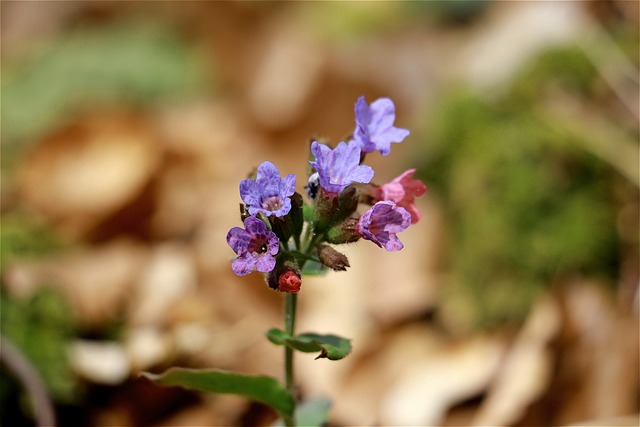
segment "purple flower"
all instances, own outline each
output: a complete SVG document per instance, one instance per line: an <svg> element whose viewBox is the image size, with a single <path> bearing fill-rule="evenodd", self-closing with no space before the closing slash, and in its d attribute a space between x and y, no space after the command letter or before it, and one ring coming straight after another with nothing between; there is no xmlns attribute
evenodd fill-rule
<svg viewBox="0 0 640 427"><path fill-rule="evenodd" d="M276 262L274 256L279 252L279 240L275 233L268 230L264 222L257 218L249 216L244 221L245 230L239 227L234 227L230 229L227 235L227 242L238 256L232 264L232 269L234 273L240 276L246 275L252 272L254 268L261 272L268 272L274 269Z"/></svg>
<svg viewBox="0 0 640 427"><path fill-rule="evenodd" d="M254 216L261 212L268 216L274 215L277 217L281 217L287 214L291 208L291 202L290 197L295 193L296 177L291 173L281 180L279 170L271 163L265 161L258 167L256 180L249 179L243 180L240 184L240 195L245 204L248 206L249 214Z"/></svg>
<svg viewBox="0 0 640 427"><path fill-rule="evenodd" d="M364 239L372 241L380 247L384 247L389 252L402 250L403 246L402 242L397 238L396 233L400 232L406 229L411 223L412 216L407 210L390 201L379 201L366 212L362 216L356 225L356 230Z"/></svg>
<svg viewBox="0 0 640 427"><path fill-rule="evenodd" d="M357 142L353 141L349 143L341 142L332 150L327 146L314 141L311 146L311 151L316 158L316 161L310 161L311 165L315 168L319 175L320 186L326 191L330 193L339 193L352 182L369 183L375 173L371 167L364 165L359 165L361 151Z"/></svg>
<svg viewBox="0 0 640 427"><path fill-rule="evenodd" d="M355 108L356 125L353 137L358 143L364 153L368 153L378 150L380 154L385 156L389 154L391 147L391 143L400 143L410 132L405 129L394 127L393 123L395 119L395 107L392 101L388 98L379 98L368 106L363 95L357 100Z"/></svg>

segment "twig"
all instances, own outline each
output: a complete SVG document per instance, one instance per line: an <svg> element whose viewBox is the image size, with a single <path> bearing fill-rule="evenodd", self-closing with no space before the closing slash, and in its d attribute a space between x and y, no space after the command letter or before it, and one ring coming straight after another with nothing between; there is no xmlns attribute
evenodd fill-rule
<svg viewBox="0 0 640 427"><path fill-rule="evenodd" d="M0 360L15 376L23 386L32 400L37 424L40 427L55 427L55 418L53 406L50 400L44 383L36 370L22 352L7 339L0 335Z"/></svg>

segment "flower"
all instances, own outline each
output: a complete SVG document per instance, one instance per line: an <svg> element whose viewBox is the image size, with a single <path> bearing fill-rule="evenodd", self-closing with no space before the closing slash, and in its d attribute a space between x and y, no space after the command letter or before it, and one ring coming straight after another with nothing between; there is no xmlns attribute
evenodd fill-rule
<svg viewBox="0 0 640 427"><path fill-rule="evenodd" d="M302 280L299 274L292 270L287 270L279 276L278 281L278 290L282 292L296 294L300 291Z"/></svg>
<svg viewBox="0 0 640 427"><path fill-rule="evenodd" d="M371 167L364 165L359 165L361 151L357 142L353 141L347 143L341 142L332 150L326 145L313 141L311 146L311 150L317 160L309 162L318 173L320 185L324 190L330 193L339 193L352 182L369 183L375 173Z"/></svg>
<svg viewBox="0 0 640 427"><path fill-rule="evenodd" d="M268 230L264 222L255 217L249 216L244 221L245 230L239 227L234 227L230 229L227 235L227 242L238 256L232 264L232 269L234 273L240 276L246 275L252 272L254 268L261 272L268 272L274 269L276 262L274 256L279 252L279 240L275 233Z"/></svg>
<svg viewBox="0 0 640 427"><path fill-rule="evenodd" d="M412 218L411 223L415 224L421 219L421 215L414 202L414 198L421 196L425 193L427 188L423 182L412 177L416 171L415 169L409 169L388 183L382 185L375 190L375 199L381 201L390 201L394 202L399 206L405 209L411 214Z"/></svg>
<svg viewBox="0 0 640 427"><path fill-rule="evenodd" d="M363 95L357 100L355 108L356 124L353 136L354 140L357 141L361 148L363 153L368 153L378 150L380 154L385 156L389 154L391 147L391 143L400 143L410 132L405 129L394 127L393 123L395 119L395 107L392 101L388 98L379 98L368 106Z"/></svg>
<svg viewBox="0 0 640 427"><path fill-rule="evenodd" d="M396 233L403 231L411 224L411 214L405 209L390 201L381 201L376 203L366 212L362 216L356 225L356 230L364 239L372 241L380 247L384 247L389 252L402 250L403 246L402 242L397 238Z"/></svg>
<svg viewBox="0 0 640 427"><path fill-rule="evenodd" d="M240 184L240 194L243 201L248 207L249 214L254 216L259 213L263 213L267 216L275 215L277 217L281 217L287 214L291 208L291 202L290 197L295 193L296 179L295 175L290 174L281 180L279 170L272 163L265 161L258 167L256 180L248 179L243 180Z"/></svg>

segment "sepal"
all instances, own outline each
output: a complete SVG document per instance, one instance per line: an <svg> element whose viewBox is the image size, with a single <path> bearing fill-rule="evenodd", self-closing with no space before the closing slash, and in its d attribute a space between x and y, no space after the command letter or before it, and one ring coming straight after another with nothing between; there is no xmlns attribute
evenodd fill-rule
<svg viewBox="0 0 640 427"><path fill-rule="evenodd" d="M241 222L245 223L244 222L244 220L250 216L251 216L248 211L245 204L240 202L239 207Z"/></svg>
<svg viewBox="0 0 640 427"><path fill-rule="evenodd" d="M326 233L326 242L333 244L337 244L352 243L357 241L360 239L361 235L357 232L356 227L358 220L354 218L348 218L341 223L330 228Z"/></svg>

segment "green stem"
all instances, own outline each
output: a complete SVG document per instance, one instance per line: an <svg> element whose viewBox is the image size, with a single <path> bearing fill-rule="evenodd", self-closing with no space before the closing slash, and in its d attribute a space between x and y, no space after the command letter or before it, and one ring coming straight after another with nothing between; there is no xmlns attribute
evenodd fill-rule
<svg viewBox="0 0 640 427"><path fill-rule="evenodd" d="M294 336L297 296L296 294L286 293L285 296L285 316L284 314L285 332L290 336ZM293 349L285 344L285 383L287 391L294 397L294 403L295 401L295 388L294 379L293 356ZM295 421L293 417L285 417L285 423L287 427L295 427Z"/></svg>

